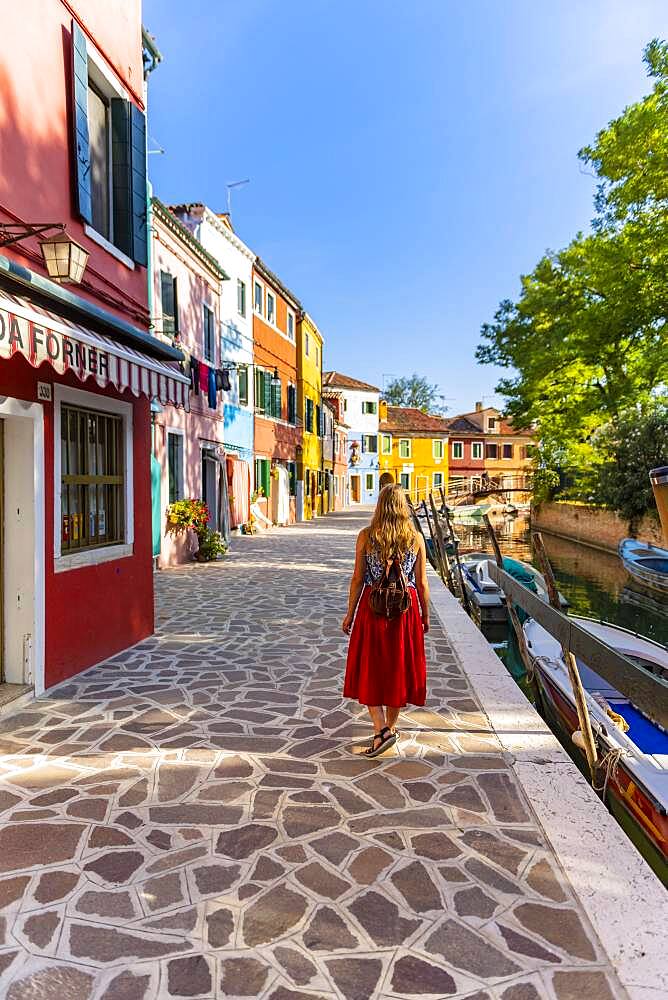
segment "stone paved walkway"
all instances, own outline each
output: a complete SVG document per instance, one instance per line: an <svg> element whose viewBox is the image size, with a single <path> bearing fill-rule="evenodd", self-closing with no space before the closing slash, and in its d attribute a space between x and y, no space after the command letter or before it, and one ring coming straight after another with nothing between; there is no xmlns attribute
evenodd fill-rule
<svg viewBox="0 0 668 1000"><path fill-rule="evenodd" d="M397 753L372 763L350 753L369 732L359 707L339 697L346 644L339 628L360 514L341 514L310 524L234 542L234 553L221 564L165 572L158 577L157 636L103 664L0 725L0 896L4 940L0 954L0 996L13 1000L138 1000L179 997L345 998L467 997L471 1000L605 1000L624 996L581 909L577 905L439 626L429 634L430 696L427 708L403 713Z"/></svg>

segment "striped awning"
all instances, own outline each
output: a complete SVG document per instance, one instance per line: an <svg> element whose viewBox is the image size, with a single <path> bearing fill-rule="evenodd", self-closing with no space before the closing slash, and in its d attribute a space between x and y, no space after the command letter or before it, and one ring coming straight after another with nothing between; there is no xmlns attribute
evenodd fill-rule
<svg viewBox="0 0 668 1000"><path fill-rule="evenodd" d="M47 363L60 375L70 370L83 382L92 379L101 387L112 385L120 392L130 390L135 396L144 395L165 405L171 404L189 409L189 378L180 371L176 362L171 363L152 358L131 347L120 344L107 336L79 326L27 300L4 292L0 297L0 358L8 358L20 352L35 368Z"/></svg>

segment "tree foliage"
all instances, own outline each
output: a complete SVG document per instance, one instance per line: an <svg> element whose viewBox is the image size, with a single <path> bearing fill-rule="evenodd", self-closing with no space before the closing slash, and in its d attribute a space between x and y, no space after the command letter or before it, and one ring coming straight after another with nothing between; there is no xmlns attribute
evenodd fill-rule
<svg viewBox="0 0 668 1000"><path fill-rule="evenodd" d="M391 405L410 407L416 408L426 413L445 413L447 408L444 404L444 398L439 389L438 385L429 383L426 378L415 373L411 375L393 379L388 385L383 394L385 401Z"/></svg>
<svg viewBox="0 0 668 1000"><path fill-rule="evenodd" d="M668 453L668 401L659 399L644 407L635 407L622 414L618 420L603 427L596 435L595 443L599 464L593 469L592 500L617 511L634 526L647 511L655 511L655 502L647 471L665 464Z"/></svg>
<svg viewBox="0 0 668 1000"><path fill-rule="evenodd" d="M529 275L522 276L519 300L501 302L492 322L484 324L476 356L481 363L492 363L509 370L496 388L507 400L508 413L520 426L534 425L546 453L561 452L566 462L576 465L595 461L594 433L605 424L617 422L630 406L648 406L657 390L668 381L668 74L668 44L654 40L645 50L645 61L655 86L647 97L629 107L596 136L594 143L580 151L580 159L594 170L599 180L592 231L588 234L579 233L565 249L546 253Z"/></svg>

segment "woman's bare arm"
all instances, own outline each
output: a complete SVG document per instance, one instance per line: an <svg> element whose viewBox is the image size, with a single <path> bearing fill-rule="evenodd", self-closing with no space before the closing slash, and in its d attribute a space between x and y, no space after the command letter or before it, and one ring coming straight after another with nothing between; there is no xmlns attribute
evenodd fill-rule
<svg viewBox="0 0 668 1000"><path fill-rule="evenodd" d="M427 561L425 543L423 536L418 534L418 554L415 567L415 573L416 587L421 607L423 627L425 632L429 632L429 587L427 575Z"/></svg>
<svg viewBox="0 0 668 1000"><path fill-rule="evenodd" d="M343 631L349 634L352 628L353 619L355 610L364 585L365 569L365 553L367 529L363 529L357 537L355 564L351 580L349 593L348 610L346 615L342 624Z"/></svg>

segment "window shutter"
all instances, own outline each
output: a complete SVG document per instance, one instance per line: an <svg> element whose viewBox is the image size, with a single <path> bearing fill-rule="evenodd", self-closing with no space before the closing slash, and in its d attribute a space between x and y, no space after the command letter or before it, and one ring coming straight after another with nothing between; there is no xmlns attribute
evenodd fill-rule
<svg viewBox="0 0 668 1000"><path fill-rule="evenodd" d="M282 415L281 383L271 386L272 392L272 412L273 416L280 419Z"/></svg>
<svg viewBox="0 0 668 1000"><path fill-rule="evenodd" d="M262 372L263 386L263 406L265 414L269 416L272 414L271 385L271 376L269 372L265 371Z"/></svg>
<svg viewBox="0 0 668 1000"><path fill-rule="evenodd" d="M266 498L270 496L270 462L266 459L262 459L262 484Z"/></svg>
<svg viewBox="0 0 668 1000"><path fill-rule="evenodd" d="M88 124L88 64L86 38L78 24L73 19L72 26L73 87L73 133L76 203L79 215L88 223L92 223L91 171Z"/></svg>
<svg viewBox="0 0 668 1000"><path fill-rule="evenodd" d="M288 422L295 424L296 422L296 389L294 385L288 385Z"/></svg>
<svg viewBox="0 0 668 1000"><path fill-rule="evenodd" d="M131 257L133 253L133 236L131 224L132 206L132 178L130 120L130 103L122 99L112 98L111 103L112 174L113 202L113 228L114 244L122 251Z"/></svg>
<svg viewBox="0 0 668 1000"><path fill-rule="evenodd" d="M147 266L147 177L146 154L146 121L145 116L134 104L130 104L131 132L131 165L132 187L132 235L133 251L132 256L135 262L143 266Z"/></svg>

